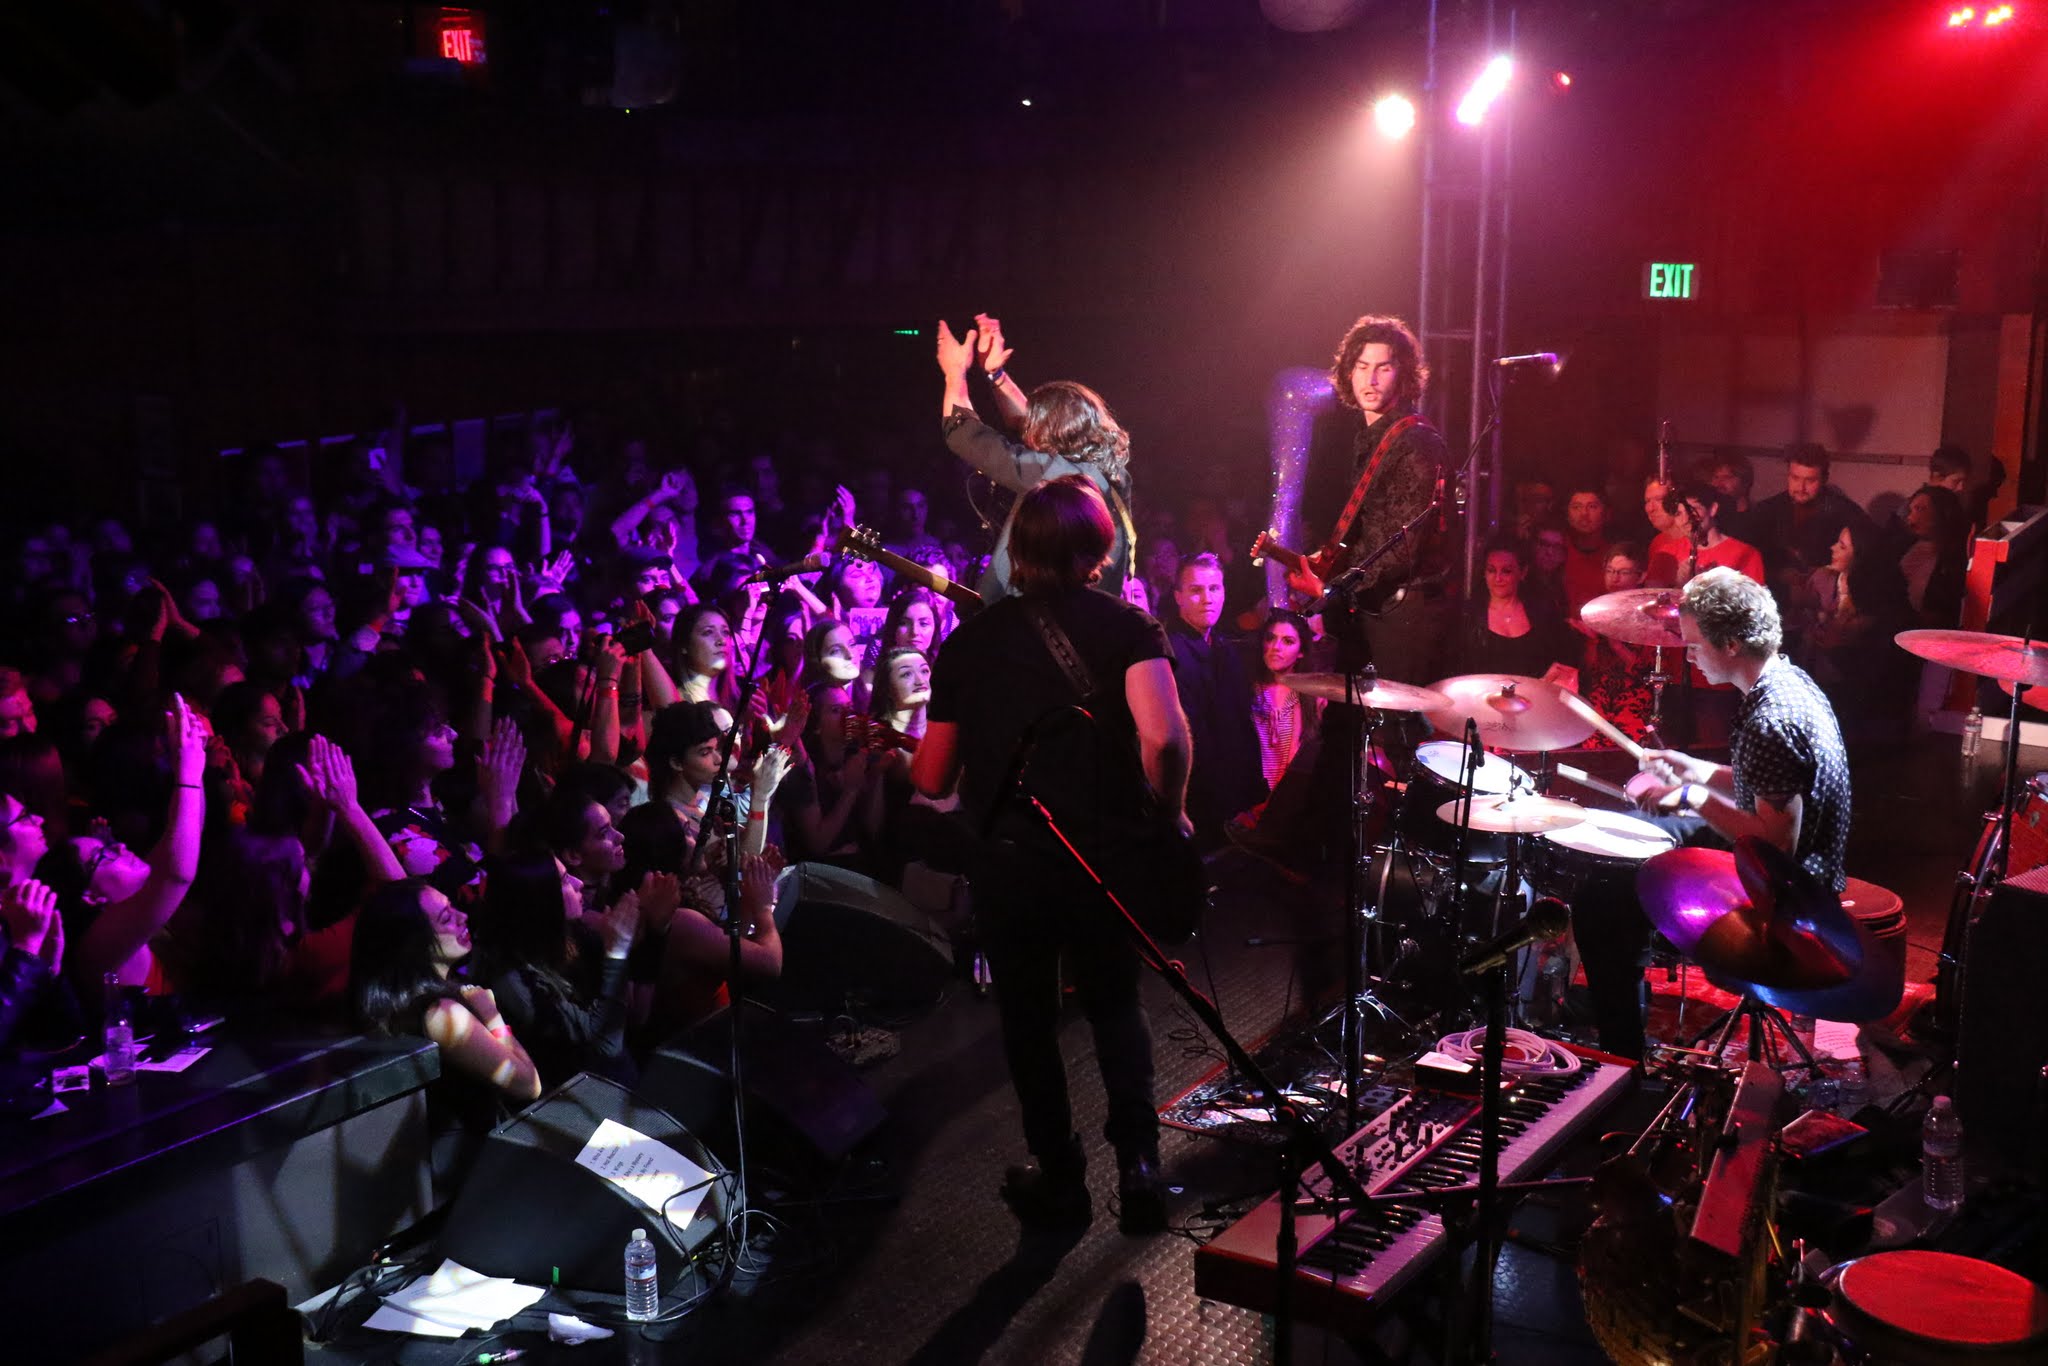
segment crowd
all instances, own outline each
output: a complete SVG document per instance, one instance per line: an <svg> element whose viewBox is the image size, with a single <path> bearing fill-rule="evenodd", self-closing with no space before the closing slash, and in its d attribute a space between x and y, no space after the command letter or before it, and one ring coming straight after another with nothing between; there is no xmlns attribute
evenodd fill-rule
<svg viewBox="0 0 2048 1366"><path fill-rule="evenodd" d="M981 539L886 467L781 469L772 454L664 463L636 439L586 451L568 424L543 422L493 441L482 476L464 486L445 438L356 440L316 482L274 448L240 452L213 515L146 539L114 515L50 521L13 537L0 661L1 1107L34 1103L22 1049L87 1033L107 994L307 1014L432 1040L442 1053L446 1163L493 1118L582 1069L630 1081L646 1048L717 1009L727 990L734 921L743 977L775 978L792 864L830 864L890 889L913 862L960 872L957 816L909 780L937 656L959 619L945 582L1005 591L1007 525ZM1577 612L1590 597L1727 563L1770 584L1785 606L1794 657L1860 709L1901 625L1954 623L1969 519L1945 451L1896 526L1878 527L1828 484L1825 452L1795 449L1786 493L1752 503L1746 462L1722 459L1673 487L1649 480L1639 511L1590 488L1522 481L1513 529L1487 547L1483 576L1439 672L1573 670L1603 710L1641 729L1648 653L1585 631ZM960 460L1011 492L1076 473L1097 485L1115 522L1103 584L1162 621L1196 756L1187 811L1209 844L1300 807L1324 705L1285 686L1290 673L1328 665L1318 621L1264 608L1239 510L1198 495L1172 513L1130 501L1129 442L1098 396L1081 385L1016 388L995 320L982 318L978 350L954 343L938 434ZM864 513L881 523L881 544L921 573L891 571L849 548ZM705 834L727 735L734 839ZM985 426L968 396L967 370L993 407ZM826 567L763 576L812 555Z"/></svg>

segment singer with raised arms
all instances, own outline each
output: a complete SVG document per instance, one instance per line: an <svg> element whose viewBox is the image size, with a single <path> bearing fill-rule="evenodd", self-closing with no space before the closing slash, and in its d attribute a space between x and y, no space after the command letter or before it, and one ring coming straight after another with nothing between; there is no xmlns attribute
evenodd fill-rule
<svg viewBox="0 0 2048 1366"><path fill-rule="evenodd" d="M1098 392L1074 381L1049 381L1026 393L1006 371L1013 352L1006 344L999 319L977 313L976 326L957 338L943 319L937 325L936 357L943 376L942 428L946 442L956 456L1000 486L1020 496L1045 483L1070 475L1081 476L1101 494L1113 520L1114 541L1095 587L1120 596L1125 577L1135 575L1135 529L1130 508L1129 439ZM1017 505L1013 505L996 541L987 573L978 586L981 599L992 604L1011 592L1011 541ZM968 376L978 360L1009 436L981 421L969 395Z"/></svg>

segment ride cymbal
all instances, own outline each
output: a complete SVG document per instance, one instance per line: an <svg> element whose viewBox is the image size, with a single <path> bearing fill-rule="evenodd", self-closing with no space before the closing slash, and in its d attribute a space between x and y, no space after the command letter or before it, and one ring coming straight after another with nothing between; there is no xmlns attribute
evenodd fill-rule
<svg viewBox="0 0 2048 1366"><path fill-rule="evenodd" d="M1482 746L1513 752L1545 752L1571 748L1591 737L1595 728L1564 704L1562 690L1539 678L1500 674L1474 674L1440 680L1431 687L1446 698L1448 704L1427 710L1429 718L1442 734L1457 736L1468 719L1476 724Z"/></svg>
<svg viewBox="0 0 2048 1366"><path fill-rule="evenodd" d="M2011 683L2029 686L2048 684L2048 644L2026 641L2021 638L1984 632L1959 630L1919 629L1897 633L1894 641L1910 654L1956 670Z"/></svg>
<svg viewBox="0 0 2048 1366"><path fill-rule="evenodd" d="M1590 629L1603 636L1630 644L1684 648L1679 625L1679 590L1646 588L1614 592L1590 599L1581 609L1580 620Z"/></svg>

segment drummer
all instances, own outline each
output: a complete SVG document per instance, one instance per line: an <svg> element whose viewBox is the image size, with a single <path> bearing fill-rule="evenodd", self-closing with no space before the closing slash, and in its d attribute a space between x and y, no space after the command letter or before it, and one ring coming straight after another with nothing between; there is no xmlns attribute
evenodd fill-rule
<svg viewBox="0 0 2048 1366"><path fill-rule="evenodd" d="M1638 805L1685 843L1727 846L1743 836L1755 836L1789 853L1824 886L1838 893L1846 881L1844 861L1850 818L1850 774L1840 731L1829 701L1808 675L1781 655L1782 633L1778 612L1769 590L1731 567L1716 567L1693 578L1682 590L1680 625L1689 658L1710 682L1731 684L1741 696L1734 717L1730 765L1711 763L1674 750L1647 750L1629 792ZM1592 888L1573 905L1574 929L1589 983L1603 1050L1640 1058L1644 1045L1640 992L1641 964L1650 929L1633 894L1618 887Z"/></svg>

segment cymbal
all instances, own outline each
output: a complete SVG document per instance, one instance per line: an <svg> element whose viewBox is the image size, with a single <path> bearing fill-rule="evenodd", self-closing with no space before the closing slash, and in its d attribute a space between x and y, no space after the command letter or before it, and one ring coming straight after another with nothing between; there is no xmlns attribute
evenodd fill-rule
<svg viewBox="0 0 2048 1366"><path fill-rule="evenodd" d="M1895 642L1909 653L1956 670L2013 683L2028 685L2048 684L2048 645L2038 641L2030 644L2017 637L1975 631L1919 629L1897 633Z"/></svg>
<svg viewBox="0 0 2048 1366"><path fill-rule="evenodd" d="M1865 880L1849 877L1840 896L1841 905L1856 927L1862 960L1851 980L1839 986L1817 989L1753 988L1760 1000L1794 1015L1808 1015L1827 1020L1858 1022L1884 1018L1900 1004L1904 983L1903 901L1896 893ZM1895 929L1901 933L1886 953L1880 932ZM1741 984L1730 984L1722 989L1739 991Z"/></svg>
<svg viewBox="0 0 2048 1366"><path fill-rule="evenodd" d="M1483 746L1513 752L1544 752L1572 748L1592 736L1594 727L1565 705L1561 689L1539 678L1500 674L1474 674L1439 680L1431 687L1446 698L1448 704L1429 709L1429 719L1445 735L1458 735L1467 719L1476 723Z"/></svg>
<svg viewBox="0 0 2048 1366"><path fill-rule="evenodd" d="M1474 797L1471 804L1470 828L1475 832L1521 834L1550 832L1582 823L1586 817L1585 808L1568 800L1527 795L1488 794ZM1440 805L1436 813L1439 820L1456 825L1460 817L1461 798Z"/></svg>
<svg viewBox="0 0 2048 1366"><path fill-rule="evenodd" d="M1861 948L1853 923L1836 897L1782 851L1753 837L1743 837L1734 852L1683 847L1650 858L1638 870L1637 887L1646 915L1678 950L1710 972L1750 985L1787 989L1815 989L1849 982L1861 963Z"/></svg>
<svg viewBox="0 0 2048 1366"><path fill-rule="evenodd" d="M2023 689L2019 700L2025 706L2048 711L2048 685L2037 685ZM2014 692L2017 685L2010 680L2000 679L1999 686L2009 696Z"/></svg>
<svg viewBox="0 0 2048 1366"><path fill-rule="evenodd" d="M1679 625L1681 593L1673 589L1644 588L1610 593L1588 600L1581 609L1580 620L1598 634L1630 644L1683 648L1684 644Z"/></svg>
<svg viewBox="0 0 2048 1366"><path fill-rule="evenodd" d="M1386 711L1426 712L1448 705L1449 699L1433 689L1375 678L1368 688L1363 674L1352 676L1351 693L1347 697L1347 675L1340 673L1296 673L1279 676L1278 682L1303 696L1338 702L1352 701L1365 708Z"/></svg>

